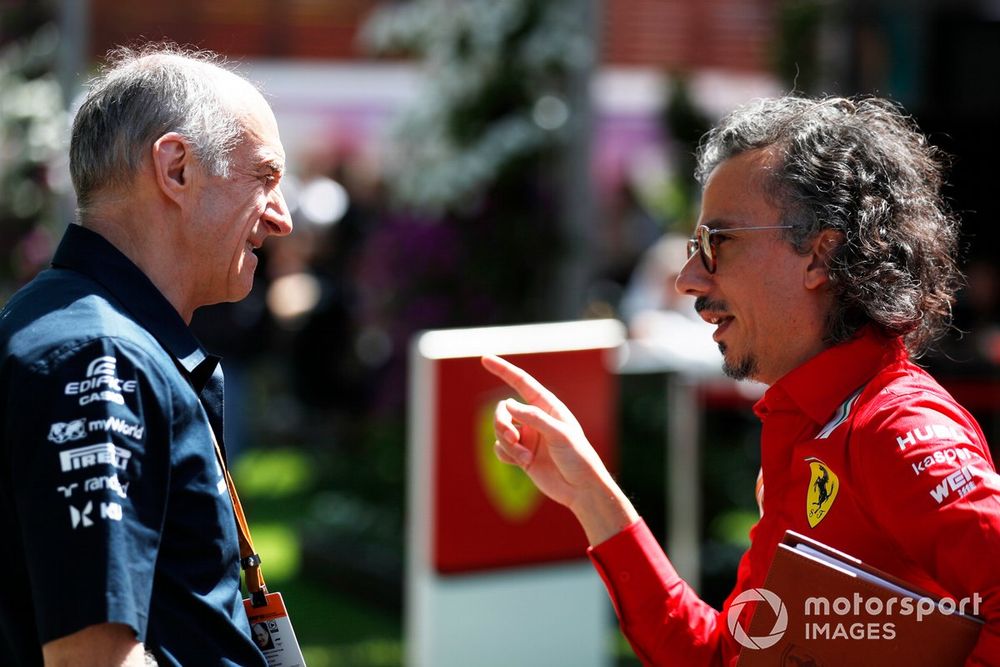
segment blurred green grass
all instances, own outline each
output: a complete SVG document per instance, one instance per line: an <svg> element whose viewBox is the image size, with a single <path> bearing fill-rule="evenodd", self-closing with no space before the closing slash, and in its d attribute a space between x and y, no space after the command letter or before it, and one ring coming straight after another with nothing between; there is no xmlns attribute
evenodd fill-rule
<svg viewBox="0 0 1000 667"><path fill-rule="evenodd" d="M322 469L306 450L285 447L247 450L233 465L232 473L250 524L255 547L263 560L262 568L270 591L281 591L308 667L401 667L404 659L404 650L401 612L337 590L322 573L308 571L304 566L302 531L326 490L318 472ZM617 628L611 625L608 629L616 667L636 667L640 664Z"/></svg>
<svg viewBox="0 0 1000 667"><path fill-rule="evenodd" d="M281 591L306 662L311 667L397 667L403 662L402 625L399 615L334 590L314 573L304 571L300 532L305 518L309 516L318 481L317 469L307 452L293 448L252 449L242 454L233 467L232 473L250 524L255 547L263 560L262 568L270 591Z"/></svg>

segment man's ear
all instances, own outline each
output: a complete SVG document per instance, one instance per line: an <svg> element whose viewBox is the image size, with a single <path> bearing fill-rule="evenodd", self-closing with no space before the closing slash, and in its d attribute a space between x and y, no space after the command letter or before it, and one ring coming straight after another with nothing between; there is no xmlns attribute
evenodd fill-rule
<svg viewBox="0 0 1000 667"><path fill-rule="evenodd" d="M829 266L834 254L843 242L844 236L841 231L830 229L822 229L814 240L810 252L810 262L806 269L804 284L807 289L816 289L829 282Z"/></svg>
<svg viewBox="0 0 1000 667"><path fill-rule="evenodd" d="M185 137L175 132L170 132L157 139L152 146L152 161L156 184L163 195L176 203L181 204L184 197L190 189L190 181L193 174L193 152L190 144Z"/></svg>

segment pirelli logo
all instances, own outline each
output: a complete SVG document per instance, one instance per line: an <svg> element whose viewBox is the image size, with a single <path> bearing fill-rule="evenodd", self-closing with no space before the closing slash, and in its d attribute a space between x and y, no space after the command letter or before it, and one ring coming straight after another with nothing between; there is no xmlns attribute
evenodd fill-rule
<svg viewBox="0 0 1000 667"><path fill-rule="evenodd" d="M88 468L98 465L105 465L109 464L124 471L132 454L129 450L114 446L111 442L94 445L67 450L60 453L61 471L66 472Z"/></svg>

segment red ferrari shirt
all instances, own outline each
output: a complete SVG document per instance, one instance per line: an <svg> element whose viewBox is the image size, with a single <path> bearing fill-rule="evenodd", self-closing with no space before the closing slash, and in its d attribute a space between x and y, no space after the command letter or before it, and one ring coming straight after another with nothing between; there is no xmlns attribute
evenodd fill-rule
<svg viewBox="0 0 1000 667"><path fill-rule="evenodd" d="M902 342L867 331L853 341L828 349L785 376L768 390L754 408L762 423L762 468L757 492L763 516L750 532L751 545L739 564L736 586L720 612L705 604L678 575L642 521L589 551L608 589L624 632L645 665L734 665L740 649L725 625L725 612L734 597L744 590L762 586L777 546L788 528L804 534L930 591L958 599L980 595L979 614L987 621L966 667L1000 664L1000 481L979 424L930 376L910 361Z"/></svg>

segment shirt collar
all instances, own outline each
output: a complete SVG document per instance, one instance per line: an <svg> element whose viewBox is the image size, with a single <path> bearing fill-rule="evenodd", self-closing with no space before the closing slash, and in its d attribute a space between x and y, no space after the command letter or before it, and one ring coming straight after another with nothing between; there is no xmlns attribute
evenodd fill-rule
<svg viewBox="0 0 1000 667"><path fill-rule="evenodd" d="M70 224L52 260L52 267L68 269L81 273L101 284L136 321L159 341L164 348L187 373L199 393L218 365L220 359L207 353L176 310L151 281L131 260L100 234L76 224Z"/></svg>
<svg viewBox="0 0 1000 667"><path fill-rule="evenodd" d="M889 338L870 327L865 327L851 341L828 348L787 374L770 387L753 408L761 420L770 412L785 408L797 409L818 424L824 424L850 394L869 381L881 369L893 361L906 358L908 354L901 338Z"/></svg>

